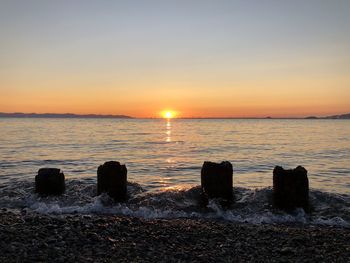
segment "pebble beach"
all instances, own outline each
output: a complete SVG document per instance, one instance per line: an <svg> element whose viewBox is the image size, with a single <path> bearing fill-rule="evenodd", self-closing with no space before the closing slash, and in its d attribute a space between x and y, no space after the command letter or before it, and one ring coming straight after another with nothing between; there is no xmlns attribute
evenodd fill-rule
<svg viewBox="0 0 350 263"><path fill-rule="evenodd" d="M242 224L216 220L190 219L159 219L147 220L140 218L109 215L46 215L34 213L23 213L2 209L0 216L0 262L152 262L350 262L350 229L330 226L295 225L264 225Z"/></svg>

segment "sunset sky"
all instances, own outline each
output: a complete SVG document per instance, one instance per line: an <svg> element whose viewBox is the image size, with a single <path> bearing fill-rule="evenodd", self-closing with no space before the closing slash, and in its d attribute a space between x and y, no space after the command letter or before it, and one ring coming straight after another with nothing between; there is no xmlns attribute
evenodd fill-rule
<svg viewBox="0 0 350 263"><path fill-rule="evenodd" d="M29 1L0 0L0 112L8 112L125 114L137 117L158 117L161 112L168 109L176 111L180 117L276 117L316 115L320 116L350 112L350 1L306 1L213 1L180 1L132 1Z"/></svg>

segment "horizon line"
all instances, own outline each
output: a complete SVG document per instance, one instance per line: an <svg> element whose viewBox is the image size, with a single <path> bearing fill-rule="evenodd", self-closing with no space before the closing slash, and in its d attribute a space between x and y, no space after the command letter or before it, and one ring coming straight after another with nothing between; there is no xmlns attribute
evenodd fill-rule
<svg viewBox="0 0 350 263"><path fill-rule="evenodd" d="M12 117L33 118L37 117L58 118L109 118L144 119L168 119L163 117L139 117L131 116L123 114L102 114L90 113L86 114L70 113L38 113L32 112L28 113L22 112L0 112L0 117ZM308 119L333 117L337 116L346 115L350 113L341 113L337 114L320 116L313 115L297 116L275 117L267 115L266 117L250 116L232 116L226 117L222 116L206 117L207 116L174 117L170 119Z"/></svg>

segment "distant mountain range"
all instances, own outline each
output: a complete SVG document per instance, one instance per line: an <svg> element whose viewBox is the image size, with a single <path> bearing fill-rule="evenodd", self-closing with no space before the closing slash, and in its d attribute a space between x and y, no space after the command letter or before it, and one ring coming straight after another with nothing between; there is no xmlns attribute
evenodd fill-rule
<svg viewBox="0 0 350 263"><path fill-rule="evenodd" d="M348 114L335 115L323 117L319 117L313 116L306 117L306 119L350 119L350 113L346 113Z"/></svg>
<svg viewBox="0 0 350 263"><path fill-rule="evenodd" d="M89 114L77 114L67 113L63 114L49 113L37 114L39 113L1 113L0 111L0 117L6 117L27 118L120 118L127 119L132 118L132 117L124 115L109 115Z"/></svg>

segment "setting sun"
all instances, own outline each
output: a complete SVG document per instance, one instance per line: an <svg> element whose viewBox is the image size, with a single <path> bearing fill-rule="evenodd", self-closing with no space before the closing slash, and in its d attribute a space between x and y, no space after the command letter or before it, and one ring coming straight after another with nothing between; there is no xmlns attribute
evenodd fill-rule
<svg viewBox="0 0 350 263"><path fill-rule="evenodd" d="M162 113L162 117L164 118L171 119L169 118L174 118L175 116L175 112L171 111L163 111Z"/></svg>

